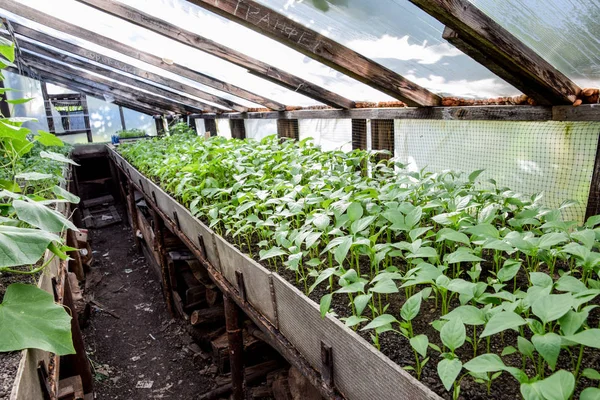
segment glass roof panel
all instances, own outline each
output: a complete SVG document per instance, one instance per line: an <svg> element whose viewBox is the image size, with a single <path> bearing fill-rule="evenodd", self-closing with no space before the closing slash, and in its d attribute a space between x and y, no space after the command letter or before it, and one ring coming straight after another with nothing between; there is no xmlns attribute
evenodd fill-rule
<svg viewBox="0 0 600 400"><path fill-rule="evenodd" d="M383 65L437 94L484 98L500 96L510 96L518 94L518 90L444 40L441 35L445 26L406 0L379 0L375 1L353 0L257 0L257 1Z"/></svg>
<svg viewBox="0 0 600 400"><path fill-rule="evenodd" d="M72 0L55 0L51 2L44 0L20 0L19 2L60 19L147 52L157 55L224 81L285 104L307 106L318 102L275 84L250 74L244 69L217 58L116 18ZM210 93L230 99L251 107L257 107L257 105L181 77L177 75L118 53L73 37L19 17L0 9L0 15L7 16L20 23L77 45L120 60L155 73L195 86Z"/></svg>
<svg viewBox="0 0 600 400"><path fill-rule="evenodd" d="M600 87L600 2L591 0L584 1L578 0L469 0L476 6L526 44L581 87Z"/></svg>

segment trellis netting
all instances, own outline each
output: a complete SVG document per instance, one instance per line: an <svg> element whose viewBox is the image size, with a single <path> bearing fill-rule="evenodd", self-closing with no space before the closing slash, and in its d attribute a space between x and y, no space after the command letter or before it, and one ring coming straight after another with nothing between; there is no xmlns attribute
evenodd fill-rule
<svg viewBox="0 0 600 400"><path fill-rule="evenodd" d="M544 193L540 204L557 209L565 200L576 200L577 204L562 210L564 220L584 221L600 131L600 122L568 122L548 121L544 122L506 121L413 120L407 119L385 120L319 119L291 120L259 119L246 119L245 123L246 137L259 140L276 132L279 124L280 135L301 139L312 138L324 151L337 150L349 151L355 148L387 150L410 171L425 170L433 172L452 170L468 173L481 169L480 181L495 180L499 186L506 187L525 195ZM219 135L230 137L230 121L226 119L216 119Z"/></svg>

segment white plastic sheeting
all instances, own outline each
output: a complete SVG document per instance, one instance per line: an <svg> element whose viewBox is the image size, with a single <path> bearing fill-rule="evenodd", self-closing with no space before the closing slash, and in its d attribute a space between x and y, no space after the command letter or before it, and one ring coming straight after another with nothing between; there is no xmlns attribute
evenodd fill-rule
<svg viewBox="0 0 600 400"><path fill-rule="evenodd" d="M578 205L567 209L562 213L565 219L583 221L588 198L600 128L600 124L583 122L570 123L558 122L456 121L395 120L395 156L413 171L424 169L435 172L452 169L469 173L475 170L485 169L480 180L495 179L500 186L506 186L519 193L530 194L544 192L543 204L557 208L563 201L570 199L578 201Z"/></svg>
<svg viewBox="0 0 600 400"><path fill-rule="evenodd" d="M197 118L196 120L195 118L195 123L197 134L200 136L204 136L206 129L204 121L205 120L201 118Z"/></svg>
<svg viewBox="0 0 600 400"><path fill-rule="evenodd" d="M271 119L272 120L250 119L245 120L245 125L246 137L255 139L259 141L268 136L277 135L277 120Z"/></svg>
<svg viewBox="0 0 600 400"><path fill-rule="evenodd" d="M313 138L314 143L319 146L325 151L337 150L352 151L352 127L350 119L311 119L309 120L299 120L299 139L302 140L309 137Z"/></svg>
<svg viewBox="0 0 600 400"><path fill-rule="evenodd" d="M34 132L38 130L48 130L48 125L45 111L43 98L39 81L5 71L3 71L4 78L4 87L14 89L14 91L7 91L6 94L9 100L28 98L34 99L22 104L10 105L11 116L16 117L26 117L38 119L36 121L25 122L24 126L30 129Z"/></svg>
<svg viewBox="0 0 600 400"><path fill-rule="evenodd" d="M230 121L227 119L216 119L217 133L218 136L223 136L227 138L231 138L231 130Z"/></svg>

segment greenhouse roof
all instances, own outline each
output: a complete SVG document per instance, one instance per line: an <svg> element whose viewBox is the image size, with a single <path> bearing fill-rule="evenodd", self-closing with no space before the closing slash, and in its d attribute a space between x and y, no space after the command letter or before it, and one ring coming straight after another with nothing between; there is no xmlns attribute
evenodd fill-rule
<svg viewBox="0 0 600 400"><path fill-rule="evenodd" d="M0 14L12 22L26 64L43 78L52 81L59 70L76 75L86 71L85 79L109 87L119 84L139 90L141 98L157 96L158 102L168 100L184 105L182 112L206 112L274 110L326 105L335 108L370 107L378 103L417 106L487 104L467 100L498 98L489 104L566 105L580 99L584 102L593 102L595 97L582 95L579 88L600 86L599 53L600 7L592 2L553 0L477 0L452 2L463 6L454 8L441 1L409 0L218 0L53 0L0 0Z"/></svg>

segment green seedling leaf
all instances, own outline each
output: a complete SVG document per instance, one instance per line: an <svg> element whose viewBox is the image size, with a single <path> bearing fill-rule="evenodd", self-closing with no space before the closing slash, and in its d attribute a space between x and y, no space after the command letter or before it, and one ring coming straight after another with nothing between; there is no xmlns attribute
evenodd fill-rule
<svg viewBox="0 0 600 400"><path fill-rule="evenodd" d="M570 275L564 275L555 283L555 289L559 291L565 292L578 293L584 291L588 289L586 285L580 280Z"/></svg>
<svg viewBox="0 0 600 400"><path fill-rule="evenodd" d="M445 240L453 242L462 243L467 245L471 244L469 238L463 233L454 230L450 228L443 228L438 232L437 237L438 237L437 241L441 241Z"/></svg>
<svg viewBox="0 0 600 400"><path fill-rule="evenodd" d="M543 235L540 239L539 248L544 249L548 249L552 247L565 242L568 240L568 236L566 234L553 232L554 233L550 233Z"/></svg>
<svg viewBox="0 0 600 400"><path fill-rule="evenodd" d="M440 337L444 345L449 348L453 352L463 345L466 339L466 330L464 325L462 321L458 318L454 318L446 323L441 329L440 333Z"/></svg>
<svg viewBox="0 0 600 400"><path fill-rule="evenodd" d="M345 236L335 250L334 255L335 260L337 261L339 265L342 265L347 256L349 250L352 245L354 239L350 236Z"/></svg>
<svg viewBox="0 0 600 400"><path fill-rule="evenodd" d="M502 268L498 271L497 278L502 282L506 282L513 279L516 275L521 267L521 263L522 262L510 259L505 261Z"/></svg>
<svg viewBox="0 0 600 400"><path fill-rule="evenodd" d="M71 318L62 306L55 304L53 295L35 286L17 283L8 286L3 301L0 305L0 352L16 351L27 348L36 348L62 355L75 353L71 336Z"/></svg>
<svg viewBox="0 0 600 400"><path fill-rule="evenodd" d="M545 400L542 395L540 389L538 382L531 383L533 384L527 383L522 383L520 387L520 391L522 396L524 400Z"/></svg>
<svg viewBox="0 0 600 400"><path fill-rule="evenodd" d="M354 304L356 311L356 315L360 316L370 301L373 295L369 294L362 294L364 295L359 295L354 298Z"/></svg>
<svg viewBox="0 0 600 400"><path fill-rule="evenodd" d="M480 170L476 170L469 174L468 178L471 183L474 183L479 176L486 170L482 169Z"/></svg>
<svg viewBox="0 0 600 400"><path fill-rule="evenodd" d="M501 354L501 356L505 356L513 354L519 351L514 347L512 346L506 346L503 350Z"/></svg>
<svg viewBox="0 0 600 400"><path fill-rule="evenodd" d="M594 380L600 381L600 372L599 372L596 370L591 368L587 368L583 370L582 375L583 376L589 379Z"/></svg>
<svg viewBox="0 0 600 400"><path fill-rule="evenodd" d="M378 281L375 286L371 287L369 290L371 292L385 294L397 293L399 290L395 282L391 279L384 279L379 281Z"/></svg>
<svg viewBox="0 0 600 400"><path fill-rule="evenodd" d="M370 226L376 218L376 217L372 216L368 216L366 217L365 217L355 221L351 224L350 231L355 234L361 232Z"/></svg>
<svg viewBox="0 0 600 400"><path fill-rule="evenodd" d="M331 307L332 295L333 294L329 293L321 297L320 304L320 310L321 316L323 319Z"/></svg>
<svg viewBox="0 0 600 400"><path fill-rule="evenodd" d="M363 322L368 321L368 319L363 317L355 316L354 315L344 319L343 320L346 326L350 328L355 326Z"/></svg>
<svg viewBox="0 0 600 400"><path fill-rule="evenodd" d="M465 262L480 262L485 260L475 255L469 250L466 248L462 247L454 252L446 255L445 260L448 264L451 264Z"/></svg>
<svg viewBox="0 0 600 400"><path fill-rule="evenodd" d="M264 260L268 259L285 255L287 255L287 252L279 247L274 247L268 250L260 250L259 252L261 262L263 260Z"/></svg>
<svg viewBox="0 0 600 400"><path fill-rule="evenodd" d="M498 239L500 236L498 229L494 226L488 223L483 223L478 225L467 228L464 230L468 233L475 236L488 239L489 238Z"/></svg>
<svg viewBox="0 0 600 400"><path fill-rule="evenodd" d="M578 343L588 347L596 348L600 348L600 329L587 329L576 334L563 337L572 342Z"/></svg>
<svg viewBox="0 0 600 400"><path fill-rule="evenodd" d="M598 388L597 388L590 387L583 390L580 395L579 400L596 400L600 399L600 389Z"/></svg>
<svg viewBox="0 0 600 400"><path fill-rule="evenodd" d="M66 200L74 204L79 204L80 200L81 199L77 196L69 192L61 187L57 185L52 188L52 192L58 197Z"/></svg>
<svg viewBox="0 0 600 400"><path fill-rule="evenodd" d="M50 244L54 241L58 242L60 239L57 235L47 232L35 229L23 228L4 225L0 225L0 266L5 267L11 267L23 265L30 265L36 263L42 256Z"/></svg>
<svg viewBox="0 0 600 400"><path fill-rule="evenodd" d="M549 287L553 285L553 281L551 277L548 275L544 273L540 272L532 272L530 273L530 277L531 283L535 286L537 286L545 288Z"/></svg>
<svg viewBox="0 0 600 400"><path fill-rule="evenodd" d="M374 319L368 324L360 330L376 329L380 327L382 327L386 325L389 325L395 322L398 322L396 318L391 315L387 314L382 314Z"/></svg>
<svg viewBox="0 0 600 400"><path fill-rule="evenodd" d="M458 318L466 325L481 325L485 324L485 315L484 311L474 306L468 305L464 305L456 308L451 311L447 314L441 317L443 319L450 320Z"/></svg>
<svg viewBox="0 0 600 400"><path fill-rule="evenodd" d="M533 358L535 348L533 344L527 339L521 336L519 336L517 340L518 349L520 353L528 357Z"/></svg>
<svg viewBox="0 0 600 400"><path fill-rule="evenodd" d="M480 337L484 338L509 329L515 329L522 325L526 324L526 322L522 317L517 314L513 312L507 311L502 311L492 316L485 326L484 330Z"/></svg>
<svg viewBox="0 0 600 400"><path fill-rule="evenodd" d="M420 355L425 358L427 355L427 351L429 343L429 340L427 336L423 334L421 334L411 338L409 341L413 349Z"/></svg>
<svg viewBox="0 0 600 400"><path fill-rule="evenodd" d="M545 400L568 400L573 392L575 387L575 378L572 373L564 370L560 370L542 381L537 382L540 392Z"/></svg>
<svg viewBox="0 0 600 400"><path fill-rule="evenodd" d="M418 314L420 310L422 297L420 292L415 294L408 299L406 301L403 305L401 309L401 316L404 321L410 321L415 318Z"/></svg>
<svg viewBox="0 0 600 400"><path fill-rule="evenodd" d="M41 151L39 155L40 157L45 158L51 159L57 161L65 163L69 163L76 166L80 166L77 163L61 154L49 151Z"/></svg>
<svg viewBox="0 0 600 400"><path fill-rule="evenodd" d="M462 369L462 364L460 360L456 359L443 359L438 363L437 368L438 376L439 376L444 386L447 391L451 390L452 387L456 379L460 373Z"/></svg>
<svg viewBox="0 0 600 400"><path fill-rule="evenodd" d="M555 369L561 347L561 336L551 332L544 335L533 335L531 340L534 346L537 351L543 358L548 364L552 371Z"/></svg>
<svg viewBox="0 0 600 400"><path fill-rule="evenodd" d="M38 130L38 136L35 136L34 140L35 140L46 146L57 146L61 147L65 145L64 144L63 141L54 135L48 132L40 130Z"/></svg>
<svg viewBox="0 0 600 400"><path fill-rule="evenodd" d="M590 251L594 245L596 240L596 236L594 230L588 229L580 231L576 231L571 234L571 238L577 240L583 244Z"/></svg>
<svg viewBox="0 0 600 400"><path fill-rule="evenodd" d="M326 280L330 277L335 274L336 270L335 268L327 268L321 272L313 284L309 289L309 293L313 291L319 284Z"/></svg>
<svg viewBox="0 0 600 400"><path fill-rule="evenodd" d="M585 311L577 312L570 310L565 315L561 317L558 321L560 325L563 335L567 336L575 334L579 330L583 324L587 320L589 312Z"/></svg>
<svg viewBox="0 0 600 400"><path fill-rule="evenodd" d="M478 373L484 373L501 371L507 368L499 356L495 354L483 354L472 359L463 365L464 368L471 372Z"/></svg>
<svg viewBox="0 0 600 400"><path fill-rule="evenodd" d="M562 294L558 295L550 294L541 297L532 304L532 311L542 322L544 324L558 319L567 313L571 309L573 302L572 294Z"/></svg>
<svg viewBox="0 0 600 400"><path fill-rule="evenodd" d="M350 221L354 222L361 218L364 212L361 203L357 202L352 202L354 203L351 203L347 210L347 214Z"/></svg>

